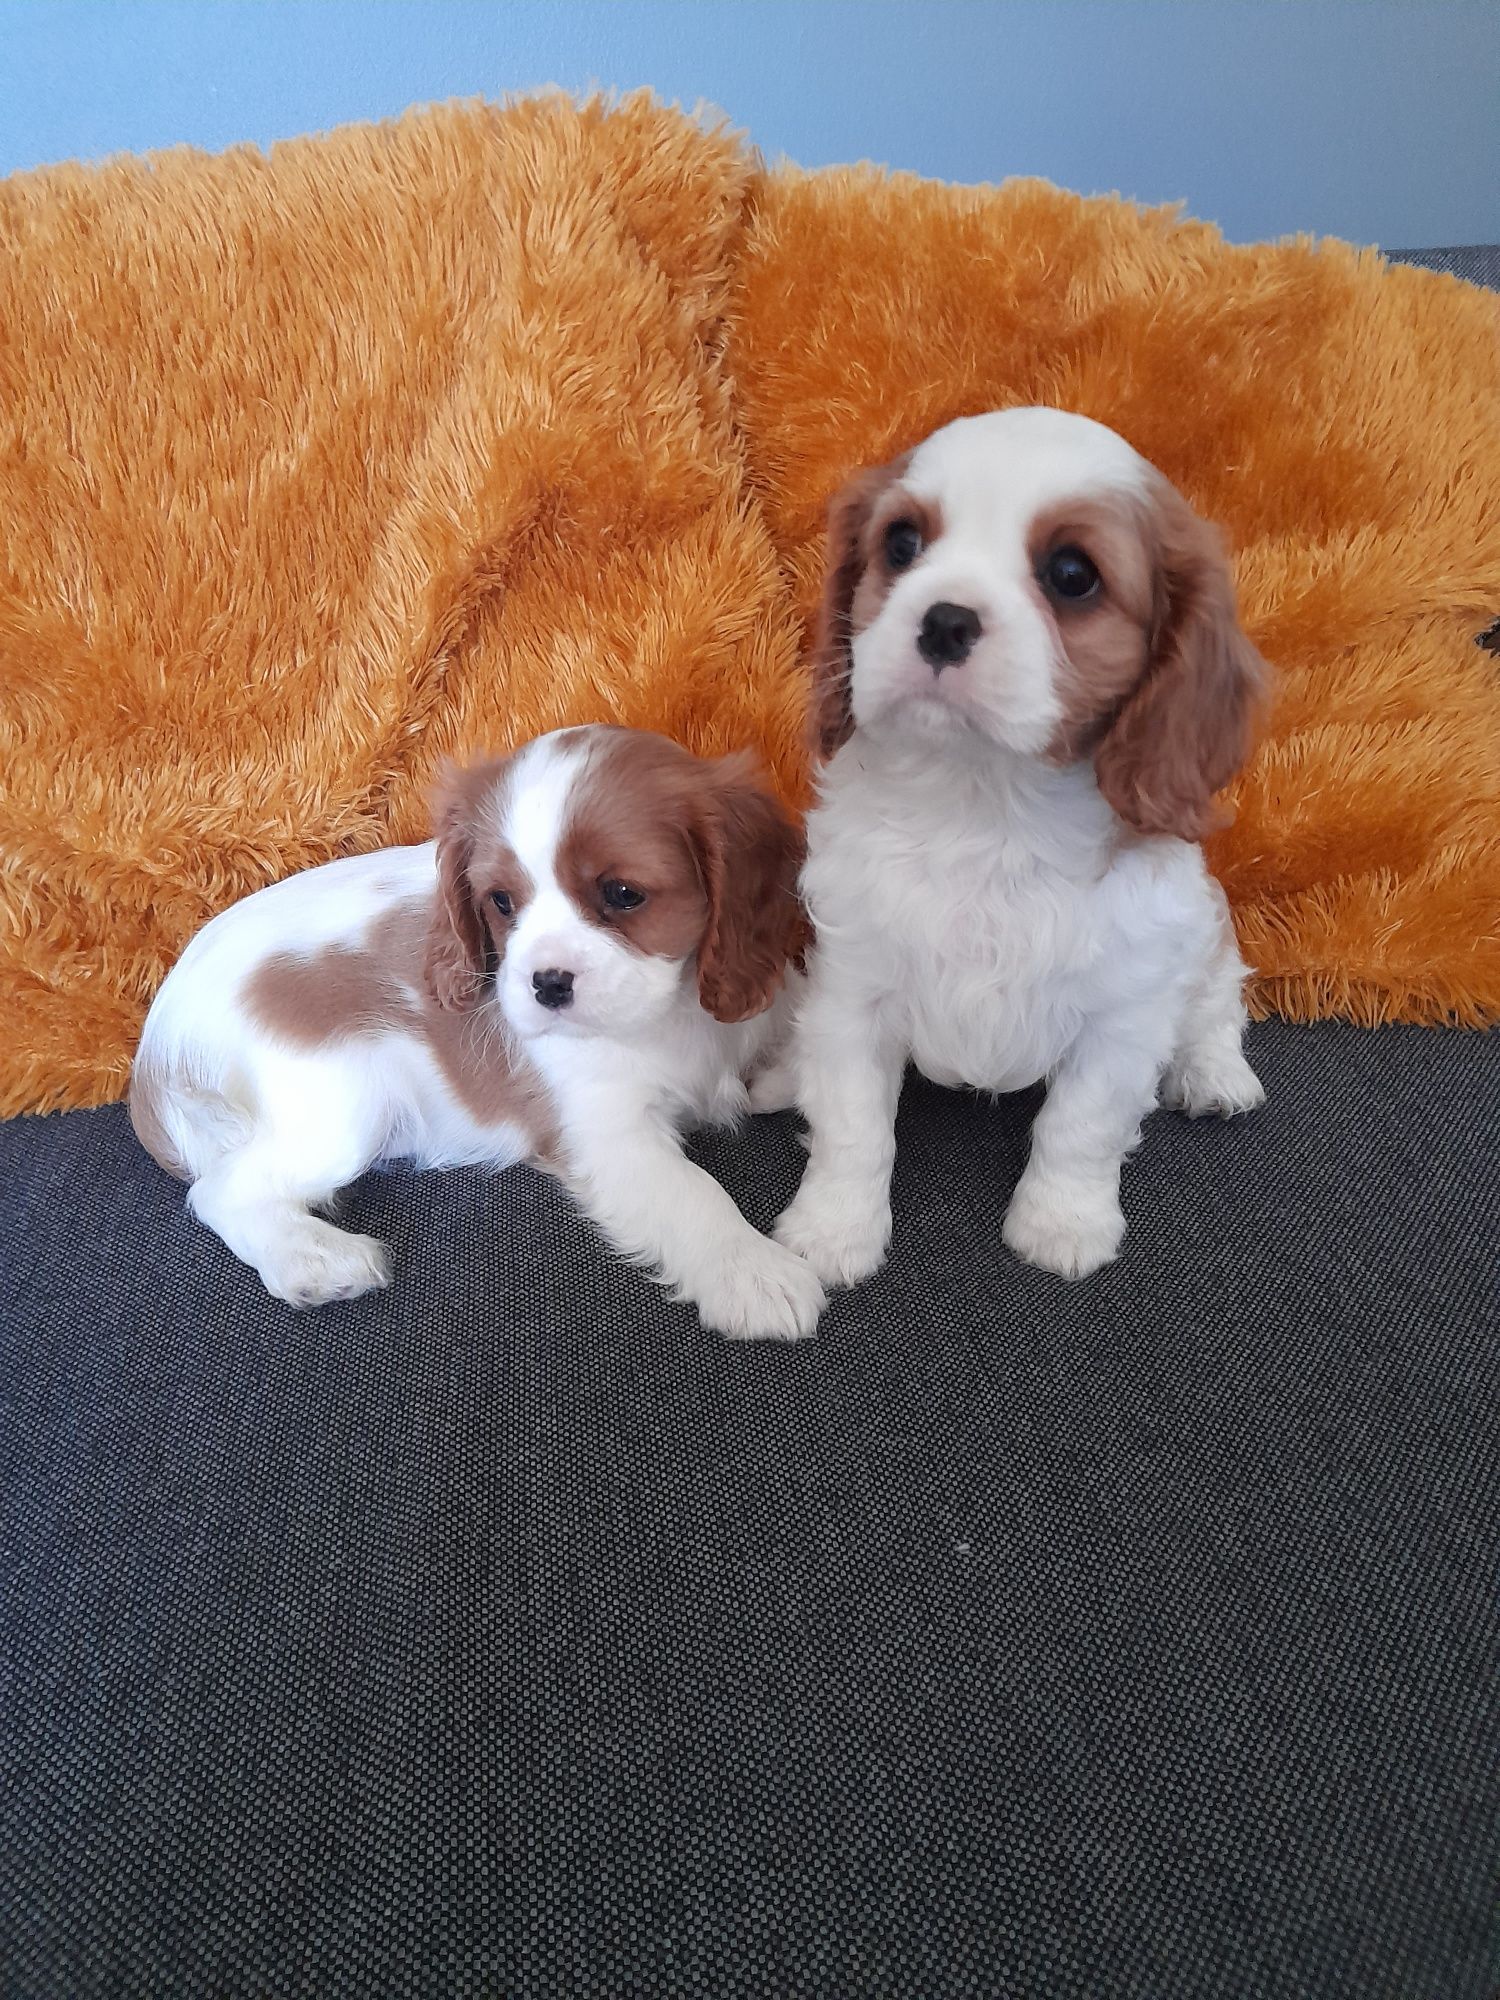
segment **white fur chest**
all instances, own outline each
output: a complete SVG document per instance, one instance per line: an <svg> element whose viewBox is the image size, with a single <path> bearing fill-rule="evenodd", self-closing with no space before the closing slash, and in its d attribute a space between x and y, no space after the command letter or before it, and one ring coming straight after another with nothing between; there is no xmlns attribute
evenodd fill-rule
<svg viewBox="0 0 1500 2000"><path fill-rule="evenodd" d="M1173 978L1171 938L1191 897L1194 852L1173 841L1120 846L1117 827L1086 769L1053 770L976 745L970 756L945 743L940 757L919 737L896 743L860 732L827 767L820 805L810 817L805 890L824 956L842 988L859 992L933 1080L999 1090L1021 1088L1047 1075L1092 1014L1157 992Z"/></svg>
<svg viewBox="0 0 1500 2000"><path fill-rule="evenodd" d="M697 1005L685 985L681 1002L653 1030L620 1040L551 1038L533 1045L532 1057L546 1080L566 1138L626 1105L679 1132L703 1124L733 1124L745 1111L749 1100L743 1077L782 1014L784 1000L750 1022L730 1026L715 1021Z"/></svg>

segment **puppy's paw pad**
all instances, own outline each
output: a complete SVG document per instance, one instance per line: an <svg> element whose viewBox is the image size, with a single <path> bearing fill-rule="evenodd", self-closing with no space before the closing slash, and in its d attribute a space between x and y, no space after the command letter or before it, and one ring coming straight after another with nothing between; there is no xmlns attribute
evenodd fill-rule
<svg viewBox="0 0 1500 2000"><path fill-rule="evenodd" d="M390 1253L378 1239L343 1231L313 1218L262 1267L261 1277L272 1294L299 1309L350 1299L388 1286L391 1281Z"/></svg>
<svg viewBox="0 0 1500 2000"><path fill-rule="evenodd" d="M890 1239L891 1219L888 1204L875 1211L861 1203L817 1193L800 1194L778 1220L773 1233L777 1242L807 1263L827 1285L852 1286L874 1274L883 1263Z"/></svg>
<svg viewBox="0 0 1500 2000"><path fill-rule="evenodd" d="M802 1261L768 1239L759 1237L754 1248L726 1260L697 1301L703 1326L732 1339L797 1340L812 1336L826 1301L825 1289L814 1272Z"/></svg>
<svg viewBox="0 0 1500 2000"><path fill-rule="evenodd" d="M1221 1056L1199 1057L1169 1069L1163 1080L1160 1097L1163 1105L1195 1118L1214 1116L1228 1118L1257 1110L1265 1101L1265 1090L1244 1056L1237 1051Z"/></svg>
<svg viewBox="0 0 1500 2000"><path fill-rule="evenodd" d="M1002 1238L1009 1249L1024 1261L1069 1280L1084 1278L1116 1258L1126 1229L1117 1199L1070 1195L1066 1190L1033 1192L1023 1184L1017 1190L1003 1223Z"/></svg>

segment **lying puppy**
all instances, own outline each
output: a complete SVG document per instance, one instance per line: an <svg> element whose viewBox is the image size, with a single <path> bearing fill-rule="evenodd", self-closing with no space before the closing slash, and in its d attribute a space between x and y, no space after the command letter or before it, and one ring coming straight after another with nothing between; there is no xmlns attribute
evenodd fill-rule
<svg viewBox="0 0 1500 2000"><path fill-rule="evenodd" d="M762 1109L796 1094L810 1122L810 1163L775 1235L828 1281L854 1282L878 1268L888 1244L896 1101L908 1056L935 1082L1008 1092L1046 1078L1049 1090L1001 1233L1017 1255L1072 1279L1115 1257L1125 1229L1118 1194L1121 1164L1158 1096L1191 1113L1233 1114L1259 1105L1263 1092L1241 1053L1244 975L1223 899L1195 843L1214 823L1213 796L1243 762L1264 667L1236 623L1232 584L1217 536L1120 436L1076 414L1021 408L953 422L900 461L857 478L834 502L815 668L815 724L824 760L802 889L818 934L791 1064L767 1072L755 1095Z"/></svg>
<svg viewBox="0 0 1500 2000"><path fill-rule="evenodd" d="M426 1166L531 1162L555 1170L619 1251L650 1266L715 1329L732 1336L794 1337L812 1331L824 1299L806 1264L751 1228L725 1191L681 1153L681 1131L697 1122L731 1123L747 1105L744 1077L779 1025L776 998L799 923L794 883L802 847L794 825L738 759L707 763L657 735L600 727L565 730L451 779L436 842L335 861L258 892L218 916L193 940L150 1008L129 1095L136 1133L161 1164L191 1183L189 1206L281 1298L297 1306L351 1297L390 1281L386 1249L311 1213L379 1158L404 1157Z"/></svg>

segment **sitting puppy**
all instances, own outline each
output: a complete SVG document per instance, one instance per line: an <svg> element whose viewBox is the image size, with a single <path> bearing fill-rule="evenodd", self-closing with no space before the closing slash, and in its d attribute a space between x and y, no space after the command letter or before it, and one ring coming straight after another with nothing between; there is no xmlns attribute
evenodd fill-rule
<svg viewBox="0 0 1500 2000"><path fill-rule="evenodd" d="M896 463L858 477L832 504L827 579L815 654L815 728L824 760L802 887L817 934L791 1062L766 1072L754 1096L760 1109L797 1097L810 1122L810 1159L799 1193L774 1233L828 1281L854 1282L878 1268L888 1243L896 1102L907 1057L935 1082L1007 1092L1045 1079L1049 1088L1002 1232L1017 1255L1071 1279L1114 1258L1125 1230L1118 1193L1121 1164L1158 1096L1191 1113L1235 1114L1260 1104L1263 1092L1241 1053L1244 975L1222 895L1195 844L1214 823L1213 796L1242 764L1264 667L1237 625L1231 579L1215 532L1116 433L1077 415L1026 407L952 422Z"/></svg>
<svg viewBox="0 0 1500 2000"><path fill-rule="evenodd" d="M737 758L708 763L656 735L598 726L561 731L451 779L435 842L338 860L259 891L215 918L191 943L152 1005L132 1076L130 1107L138 1136L161 1164L191 1183L189 1206L280 1298L298 1306L351 1297L390 1281L386 1250L311 1213L376 1160L401 1156L426 1166L531 1162L557 1172L619 1251L650 1266L715 1329L732 1336L794 1337L812 1331L824 1297L811 1269L748 1225L724 1189L682 1155L680 1133L695 1122L731 1123L747 1105L744 1077L779 1024L773 1004L801 923L794 889L802 843L793 824Z"/></svg>

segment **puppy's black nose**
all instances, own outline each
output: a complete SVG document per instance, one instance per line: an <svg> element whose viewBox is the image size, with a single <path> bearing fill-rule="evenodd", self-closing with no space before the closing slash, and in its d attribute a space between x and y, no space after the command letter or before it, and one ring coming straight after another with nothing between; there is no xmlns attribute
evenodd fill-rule
<svg viewBox="0 0 1500 2000"><path fill-rule="evenodd" d="M533 972L532 983L536 999L540 1005L551 1010L560 1010L570 1005L573 997L574 973L570 970L550 968Z"/></svg>
<svg viewBox="0 0 1500 2000"><path fill-rule="evenodd" d="M937 673L947 666L961 663L968 655L981 632L981 620L972 609L946 602L939 602L930 606L924 615L917 639L918 651Z"/></svg>

